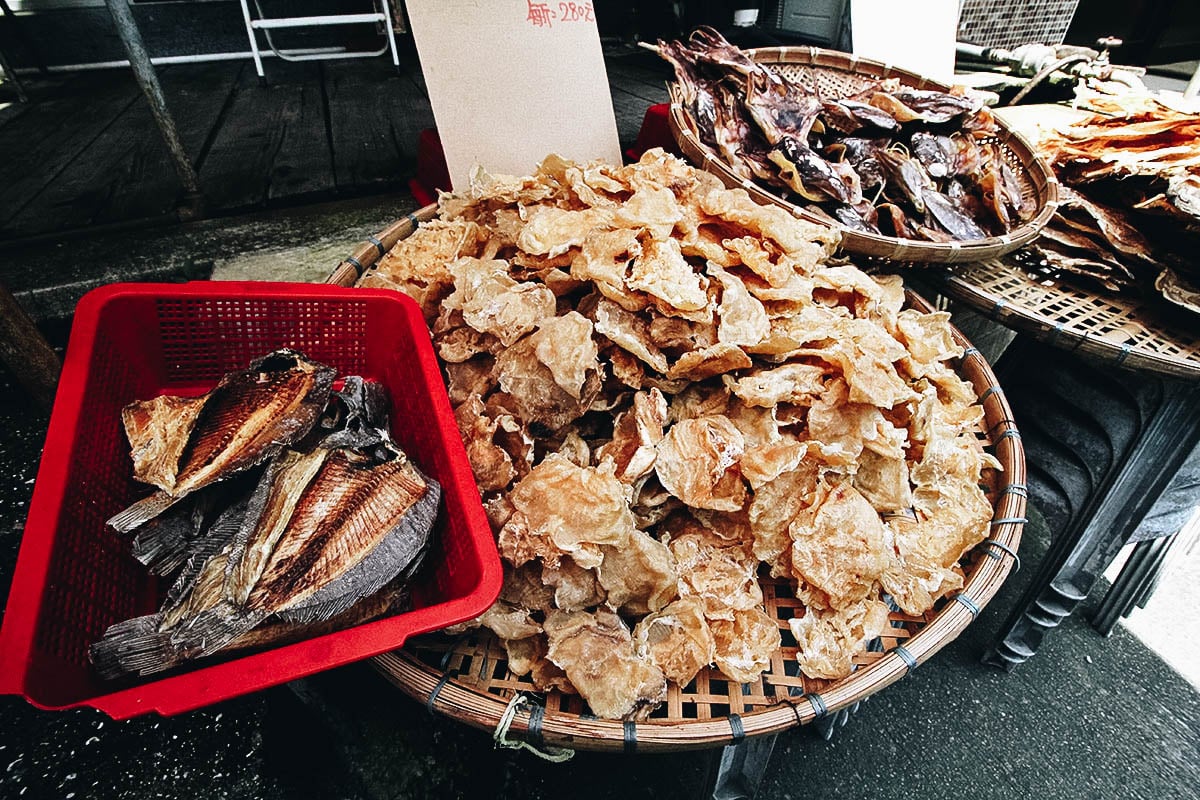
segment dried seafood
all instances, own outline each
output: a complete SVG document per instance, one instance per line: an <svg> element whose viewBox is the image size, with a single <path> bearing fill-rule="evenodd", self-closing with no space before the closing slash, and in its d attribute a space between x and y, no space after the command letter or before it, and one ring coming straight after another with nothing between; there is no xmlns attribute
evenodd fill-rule
<svg viewBox="0 0 1200 800"><path fill-rule="evenodd" d="M907 310L899 277L872 278L851 265L830 263L838 234L751 198L658 149L626 167L574 163L551 155L527 178L480 175L468 189L439 198L439 215L406 239L362 281L371 286L395 286L421 300L447 374L456 414L505 566L505 584L496 606L473 622L502 638L513 674L528 675L538 689L578 692L601 717L642 718L662 699L667 681L685 685L707 666L738 682L755 682L792 635L789 623L767 613L760 578L786 577L803 603L799 662L810 676L844 677L873 636L885 591L898 595L905 612L920 614L963 583L958 559L986 535L992 508L980 489L981 469L997 465L977 443L982 410L948 361L962 354L952 339L947 314ZM899 507L913 516L903 541L887 517ZM421 254L446 266L420 268Z"/></svg>
<svg viewBox="0 0 1200 800"><path fill-rule="evenodd" d="M656 50L676 71L675 91L692 118L701 141L740 177L761 183L808 210L850 230L935 242L976 241L1008 232L1031 219L1037 211L994 138L999 129L983 101L958 88L946 92L911 88L894 79L871 81L848 96L828 96L778 74L757 63L710 28L700 28L685 42L659 42Z"/></svg>
<svg viewBox="0 0 1200 800"><path fill-rule="evenodd" d="M89 652L98 673L107 678L155 673L213 653L314 636L371 619L397 607L405 596L405 586L427 553L441 488L417 469L389 437L382 387L351 375L342 391L329 392L335 371L290 352L277 352L226 378L210 396L245 384L279 385L264 368L284 362L304 366L306 373L323 375L326 399L305 426L288 419L289 445L275 447L270 461L262 469L241 470L238 480L214 481L193 490L165 516L147 521L134 539L133 554L156 574L176 576L159 612L112 625ZM136 454L145 451L145 430L170 431L185 439L196 433L173 416L194 403L177 398L159 398L126 408L127 429ZM237 409L237 421L277 408L279 404L250 390L223 407ZM195 461L183 447L182 463ZM246 463L235 455L229 463Z"/></svg>
<svg viewBox="0 0 1200 800"><path fill-rule="evenodd" d="M1037 144L1065 186L1060 191L1063 203L1026 258L1040 261L1040 267L1054 277L1098 291L1160 297L1177 306L1200 313L1196 300L1200 277L1191 255L1200 241L1200 114L1175 107L1151 95L1132 94L1120 96L1090 96L1086 103L1092 114L1070 126L1042 131Z"/></svg>

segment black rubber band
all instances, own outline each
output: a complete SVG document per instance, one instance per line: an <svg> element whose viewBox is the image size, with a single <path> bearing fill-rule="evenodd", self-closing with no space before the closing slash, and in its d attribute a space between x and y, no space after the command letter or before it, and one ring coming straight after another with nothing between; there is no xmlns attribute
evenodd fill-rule
<svg viewBox="0 0 1200 800"><path fill-rule="evenodd" d="M994 527L1006 524L1024 524L1028 522L1028 519L1024 517L1006 517L992 520L990 524Z"/></svg>
<svg viewBox="0 0 1200 800"><path fill-rule="evenodd" d="M914 670L918 665L917 659L902 645L897 645L892 651L906 664L908 672Z"/></svg>
<svg viewBox="0 0 1200 800"><path fill-rule="evenodd" d="M435 711L435 703L437 698L441 691L451 678L451 673L445 673L439 680L431 692L427 701L426 706L427 712L432 716Z"/></svg>
<svg viewBox="0 0 1200 800"><path fill-rule="evenodd" d="M374 245L376 248L380 257L386 256L386 249L381 241L376 237L372 235L367 235L367 241Z"/></svg>
<svg viewBox="0 0 1200 800"><path fill-rule="evenodd" d="M991 313L994 315L998 315L1008 305L1007 301L1001 298L996 300L995 304L993 305Z"/></svg>
<svg viewBox="0 0 1200 800"><path fill-rule="evenodd" d="M820 719L824 717L828 714L828 708L823 699L818 693L810 693L805 696L809 699L814 711L814 719Z"/></svg>
<svg viewBox="0 0 1200 800"><path fill-rule="evenodd" d="M542 744L543 738L542 728L545 711L544 707L536 704L531 704L531 708L527 728L527 739L536 745Z"/></svg>
<svg viewBox="0 0 1200 800"><path fill-rule="evenodd" d="M624 752L627 754L634 754L637 750L637 742L636 723L631 721L627 721L623 722Z"/></svg>
<svg viewBox="0 0 1200 800"><path fill-rule="evenodd" d="M958 602L969 610L973 618L976 618L981 612L981 607L970 598L965 595L960 593L954 597L954 600Z"/></svg>
<svg viewBox="0 0 1200 800"><path fill-rule="evenodd" d="M1028 488L1026 484L1020 483L1014 483L1007 486L1001 491L1001 495L1008 494L1014 494L1023 497L1028 497Z"/></svg>
<svg viewBox="0 0 1200 800"><path fill-rule="evenodd" d="M972 346L964 349L963 354L963 359L968 358L974 356L981 356L981 351L977 348Z"/></svg>
<svg viewBox="0 0 1200 800"><path fill-rule="evenodd" d="M410 221L414 231L420 226L421 222L417 215L417 212L414 212L407 215L406 219Z"/></svg>
<svg viewBox="0 0 1200 800"><path fill-rule="evenodd" d="M1065 324L1060 321L1053 326L1052 334L1049 339L1048 343L1052 345L1056 342L1065 328Z"/></svg>
<svg viewBox="0 0 1200 800"><path fill-rule="evenodd" d="M1001 426L1004 425L1010 426L1010 430L1016 424L1015 420L1006 417L999 420L987 429L987 433L990 437L996 429Z"/></svg>
<svg viewBox="0 0 1200 800"><path fill-rule="evenodd" d="M732 743L737 744L741 742L745 739L745 731L739 714L731 713L728 718L732 733Z"/></svg>
<svg viewBox="0 0 1200 800"><path fill-rule="evenodd" d="M354 255L348 255L345 260L348 263L352 264L355 268L358 276L361 277L365 270L364 266Z"/></svg>
<svg viewBox="0 0 1200 800"><path fill-rule="evenodd" d="M1125 343L1120 354L1116 357L1115 363L1117 366L1121 366L1128 356L1132 349L1132 344L1128 343Z"/></svg>
<svg viewBox="0 0 1200 800"><path fill-rule="evenodd" d="M1019 572L1021 565L1020 558L1016 551L1004 544L993 539L986 539L982 544L1000 551L1004 554L1011 556L1014 561L1014 572ZM999 558L1002 556L994 552L989 552L988 555L994 558Z"/></svg>
<svg viewBox="0 0 1200 800"><path fill-rule="evenodd" d="M1020 434L1018 430L1014 428L1010 428L999 435L999 440L1010 438L1020 438Z"/></svg>

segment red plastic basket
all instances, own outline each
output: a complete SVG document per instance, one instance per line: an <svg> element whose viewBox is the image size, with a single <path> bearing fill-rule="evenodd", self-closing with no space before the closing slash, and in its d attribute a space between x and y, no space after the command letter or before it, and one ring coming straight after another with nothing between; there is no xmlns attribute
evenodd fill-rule
<svg viewBox="0 0 1200 800"><path fill-rule="evenodd" d="M481 614L498 596L502 575L496 548L457 429L424 321L415 302L397 293L307 284L217 282L184 284L116 284L89 292L78 305L0 635L0 689L48 710L91 705L120 720L153 711L169 716L398 648L411 636L463 621ZM292 347L347 374L357 374L384 384L390 394L392 431L397 441L421 468L441 483L444 498L431 551L412 589L412 610L324 636L135 683L109 683L93 675L87 659L88 646L112 623L156 610L163 586L128 554L128 545L104 525L107 518L147 491L135 481L119 412L129 402L162 394L185 394L206 391L227 372L244 368L252 360L279 347Z"/></svg>

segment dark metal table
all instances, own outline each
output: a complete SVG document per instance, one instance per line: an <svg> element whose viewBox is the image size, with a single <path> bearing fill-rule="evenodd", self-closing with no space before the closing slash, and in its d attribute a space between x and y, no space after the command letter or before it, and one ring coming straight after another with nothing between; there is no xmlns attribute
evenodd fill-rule
<svg viewBox="0 0 1200 800"><path fill-rule="evenodd" d="M1104 634L1136 604L1143 603L1179 527L1180 513L1197 505L1195 470L1181 470L1200 446L1200 323L1133 300L1103 297L1031 275L1010 258L931 272L926 277L946 296L1018 333L996 370L1025 439L1027 459L1039 449L1029 438L1041 435L1046 452L1063 451L1047 481L1075 503L1061 518L1061 525L1028 591L1018 602L984 661L1008 670L1032 657L1046 634L1077 609L1125 545L1136 542L1134 551L1092 622ZM1155 505L1173 497L1172 514Z"/></svg>

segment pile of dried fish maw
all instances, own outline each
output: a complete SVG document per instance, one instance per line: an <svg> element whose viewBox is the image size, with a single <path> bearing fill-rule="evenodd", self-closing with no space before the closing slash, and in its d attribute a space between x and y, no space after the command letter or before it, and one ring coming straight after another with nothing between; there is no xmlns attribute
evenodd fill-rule
<svg viewBox="0 0 1200 800"><path fill-rule="evenodd" d="M440 197L438 217L398 244L360 284L406 291L421 302L446 372L449 393L506 567L501 599L477 621L504 640L510 669L544 690L578 691L601 718L641 718L665 697L667 680L684 686L711 664L737 683L757 680L781 646L781 629L800 640L799 663L810 677L841 678L886 621L885 591L904 612L919 614L963 582L956 562L985 535L992 509L977 484L988 458L976 443L982 409L948 362L959 355L945 314L906 310L899 277L872 278L853 266L827 263L838 241L833 230L798 220L656 149L634 164L618 167L548 158L527 178L478 176L469 189ZM806 611L787 622L767 615L759 579L766 573L793 581ZM912 516L903 528L888 521L896 513Z"/></svg>
<svg viewBox="0 0 1200 800"><path fill-rule="evenodd" d="M1200 114L1172 107L1155 96L1132 94L1120 96L1091 96L1086 105L1095 113L1067 128L1043 131L1037 144L1067 188L1062 188L1063 203L1037 242L1036 253L1055 276L1113 293L1160 293L1176 304L1200 313L1200 273L1192 256L1200 241Z"/></svg>
<svg viewBox="0 0 1200 800"><path fill-rule="evenodd" d="M808 210L852 230L933 242L974 241L1004 234L1032 218L1037 209L1023 194L1019 179L992 138L998 131L993 117L981 100L962 91L917 90L892 79L875 81L849 96L826 96L783 77L757 63L710 28L700 28L685 42L659 42L656 51L675 68L675 91L694 121L701 141L740 177L761 183Z"/></svg>
<svg viewBox="0 0 1200 800"><path fill-rule="evenodd" d="M112 625L88 653L98 673L107 678L156 673L215 653L294 641L339 630L403 608L407 583L427 553L441 488L412 464L389 436L384 388L355 376L346 377L343 390L332 391L336 371L291 350L279 350L222 379L214 389L199 397L163 396L130 404L122 411L136 478L158 489L108 521L117 532L133 536L132 553L152 574L175 578L159 611Z"/></svg>

